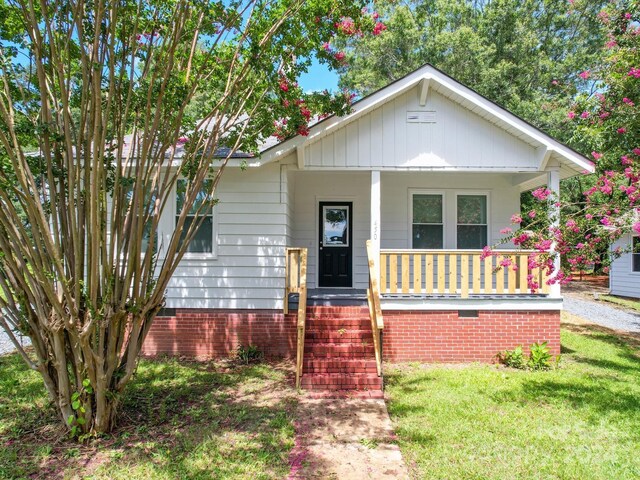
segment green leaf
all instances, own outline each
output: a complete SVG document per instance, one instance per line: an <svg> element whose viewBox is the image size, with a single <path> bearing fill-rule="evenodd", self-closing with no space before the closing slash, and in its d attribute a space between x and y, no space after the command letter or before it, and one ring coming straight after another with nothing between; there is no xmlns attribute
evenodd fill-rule
<svg viewBox="0 0 640 480"><path fill-rule="evenodd" d="M70 425L74 422L75 418L75 416L71 415L73 416L69 416L67 420L67 424Z"/></svg>
<svg viewBox="0 0 640 480"><path fill-rule="evenodd" d="M89 379L84 379L82 383L85 388L88 387L90 387L90 383Z"/></svg>
<svg viewBox="0 0 640 480"><path fill-rule="evenodd" d="M84 418L83 417L79 417L77 420L77 423L80 425L84 425L86 422Z"/></svg>
<svg viewBox="0 0 640 480"><path fill-rule="evenodd" d="M78 392L74 392L71 397L72 401L74 401L79 399L80 395Z"/></svg>
<svg viewBox="0 0 640 480"><path fill-rule="evenodd" d="M72 407L74 410L78 410L80 406L80 402L76 400L72 402Z"/></svg>
<svg viewBox="0 0 640 480"><path fill-rule="evenodd" d="M92 394L93 392L93 391L92 387L88 386L89 387L85 387L87 388L85 389L87 393Z"/></svg>

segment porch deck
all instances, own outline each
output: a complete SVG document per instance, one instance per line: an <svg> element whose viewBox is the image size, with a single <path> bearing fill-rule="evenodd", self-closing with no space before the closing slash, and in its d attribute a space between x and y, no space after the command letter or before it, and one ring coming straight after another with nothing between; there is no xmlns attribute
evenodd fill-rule
<svg viewBox="0 0 640 480"><path fill-rule="evenodd" d="M308 290L307 299L307 306L365 306L367 303L367 295L365 289L357 289L316 288ZM434 293L430 294L422 293L418 294L410 293L385 293L380 295L381 301L390 300L410 301L423 300L430 300L434 301L462 299L461 294L448 294ZM463 300L487 300L491 301L510 300L536 300L549 298L548 294L537 293L493 294L470 294ZM289 294L289 304L293 310L298 307L299 300L299 296L296 292Z"/></svg>

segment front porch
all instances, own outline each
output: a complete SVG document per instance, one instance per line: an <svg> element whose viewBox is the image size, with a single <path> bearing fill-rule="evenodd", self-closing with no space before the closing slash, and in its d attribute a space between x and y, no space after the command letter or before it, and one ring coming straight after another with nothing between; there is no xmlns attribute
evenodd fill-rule
<svg viewBox="0 0 640 480"><path fill-rule="evenodd" d="M500 351L543 341L549 342L552 352L559 353L559 315L563 299L551 295L546 273L539 268L529 268L529 251L498 251L486 257L482 251L459 250L449 251L394 250L386 249L375 252L373 241L367 243L369 289L307 289L307 248L287 248L285 300L284 312L297 311L297 349L296 384L313 388L359 389L358 377L365 374L365 389L375 385L374 374L382 379L382 359L393 361L434 361L439 362L494 361ZM361 371L355 365L375 361L375 368ZM305 365L315 365L310 378L302 379L306 371ZM307 334L307 316L312 320L312 332ZM539 291L531 291L532 282L541 286ZM512 266L503 268L507 258ZM311 353L305 353L305 346L311 348Z"/></svg>

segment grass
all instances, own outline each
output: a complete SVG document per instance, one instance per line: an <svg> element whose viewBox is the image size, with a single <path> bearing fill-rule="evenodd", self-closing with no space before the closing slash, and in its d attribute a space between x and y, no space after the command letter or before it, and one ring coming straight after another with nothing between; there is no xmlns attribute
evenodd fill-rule
<svg viewBox="0 0 640 480"><path fill-rule="evenodd" d="M519 371L491 365L449 366L409 365L389 366L386 371L387 392L390 397L388 405L404 457L416 478L443 479L504 479L527 478L564 479L638 479L640 473L640 349L600 329L568 325L562 331L562 359L559 370L545 372Z"/></svg>
<svg viewBox="0 0 640 480"><path fill-rule="evenodd" d="M289 386L290 368L284 364L237 365L226 363L195 363L172 360L142 361L134 382L129 386L122 408L117 431L110 435L81 444L69 440L48 401L39 376L27 369L16 355L0 356L0 479L33 478L152 479L209 479L213 478L246 479L272 479L285 477L289 471L288 456L294 442L295 391Z"/></svg>
<svg viewBox="0 0 640 480"><path fill-rule="evenodd" d="M611 303L640 312L640 301L636 300L609 295L599 295L597 300L599 300Z"/></svg>

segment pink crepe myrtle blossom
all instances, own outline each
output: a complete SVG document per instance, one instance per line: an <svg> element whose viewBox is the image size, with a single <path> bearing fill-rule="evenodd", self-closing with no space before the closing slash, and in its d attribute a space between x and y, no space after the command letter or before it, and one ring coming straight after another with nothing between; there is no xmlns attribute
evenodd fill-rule
<svg viewBox="0 0 640 480"><path fill-rule="evenodd" d="M178 138L177 141L178 144L184 144L188 142L189 141L188 137L184 136L182 136Z"/></svg>
<svg viewBox="0 0 640 480"><path fill-rule="evenodd" d="M548 189L543 187L540 187L532 192L532 194L537 200L541 201L545 201L549 196L552 192Z"/></svg>
<svg viewBox="0 0 640 480"><path fill-rule="evenodd" d="M530 233L526 232L524 232L519 235L515 236L512 241L513 241L513 244L517 246L522 245L522 244L530 239Z"/></svg>
<svg viewBox="0 0 640 480"><path fill-rule="evenodd" d="M640 222L637 222L633 224L632 228L634 232L640 235Z"/></svg>
<svg viewBox="0 0 640 480"><path fill-rule="evenodd" d="M342 62L345 60L346 56L347 55L343 52L341 51L334 53L334 57L337 61Z"/></svg>
<svg viewBox="0 0 640 480"><path fill-rule="evenodd" d="M324 42L322 45L323 50L328 51L330 51L331 47L329 42Z"/></svg>
<svg viewBox="0 0 640 480"><path fill-rule="evenodd" d="M622 127L621 127L617 129L617 133L619 134L623 134L627 132L626 128Z"/></svg>
<svg viewBox="0 0 640 480"><path fill-rule="evenodd" d="M536 211L534 210L528 212L528 216L533 219L534 218L536 217Z"/></svg>
<svg viewBox="0 0 640 480"><path fill-rule="evenodd" d="M634 102L627 97L624 97L622 101L627 105L631 107L633 107L635 105Z"/></svg>
<svg viewBox="0 0 640 480"><path fill-rule="evenodd" d="M485 246L484 248L483 246L482 252L480 256L481 260L483 260L493 255L493 253L490 247L489 246Z"/></svg>
<svg viewBox="0 0 640 480"><path fill-rule="evenodd" d="M582 71L579 75L580 78L585 79L585 80L589 78L591 73L589 70Z"/></svg>
<svg viewBox="0 0 640 480"><path fill-rule="evenodd" d="M585 111L581 113L580 117L584 119L588 118L590 116L589 112Z"/></svg>
<svg viewBox="0 0 640 480"><path fill-rule="evenodd" d="M512 224L518 224L522 223L523 219L522 218L519 214L515 214L511 216L511 220L510 218Z"/></svg>
<svg viewBox="0 0 640 480"><path fill-rule="evenodd" d="M636 78L640 78L640 68L634 68L636 67L629 69L628 75Z"/></svg>
<svg viewBox="0 0 640 480"><path fill-rule="evenodd" d="M599 160L603 155L601 153L593 151L591 154L595 160Z"/></svg>
<svg viewBox="0 0 640 480"><path fill-rule="evenodd" d="M355 24L352 18L348 17L344 17L340 22L336 24L336 28L341 32L346 35L352 35L356 33L356 29Z"/></svg>
<svg viewBox="0 0 640 480"><path fill-rule="evenodd" d="M386 25L381 22L377 22L374 27L372 34L375 36L379 35L380 34L385 30L387 29Z"/></svg>
<svg viewBox="0 0 640 480"><path fill-rule="evenodd" d="M603 120L607 118L611 115L610 112L604 112L599 115L600 120L601 119L603 119ZM582 117L585 118L587 117Z"/></svg>
<svg viewBox="0 0 640 480"><path fill-rule="evenodd" d="M634 148L632 151L635 155L640 156L640 148Z"/></svg>
<svg viewBox="0 0 640 480"><path fill-rule="evenodd" d="M510 234L512 233L512 229L508 227L501 229L500 232L502 234Z"/></svg>
<svg viewBox="0 0 640 480"><path fill-rule="evenodd" d="M570 119L574 119L576 117L576 113L574 111L570 111L567 113L567 117Z"/></svg>
<svg viewBox="0 0 640 480"><path fill-rule="evenodd" d="M513 264L512 259L509 257L504 257L500 262L500 266L503 267L507 268Z"/></svg>

